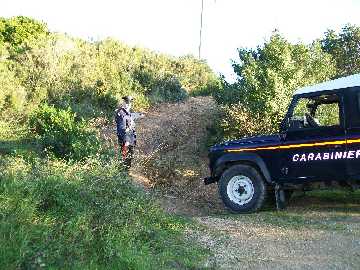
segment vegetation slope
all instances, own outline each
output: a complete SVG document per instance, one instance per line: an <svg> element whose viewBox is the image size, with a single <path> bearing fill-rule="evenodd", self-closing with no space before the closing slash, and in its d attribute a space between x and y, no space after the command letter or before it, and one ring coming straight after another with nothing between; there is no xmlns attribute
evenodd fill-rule
<svg viewBox="0 0 360 270"><path fill-rule="evenodd" d="M58 33L51 33L44 23L26 17L0 18L0 254L1 268L8 269L151 269L197 268L205 256L204 249L184 238L184 232L194 224L182 218L166 214L150 195L135 186L128 174L117 160L113 149L100 134L99 128L112 122L113 112L123 95L130 94L136 97L135 109L144 110L154 104L165 101L174 102L184 100L191 93L218 86L218 80L206 63L189 56L177 58L157 53L141 48L132 48L118 41L110 39L97 42L89 42Z"/></svg>
<svg viewBox="0 0 360 270"><path fill-rule="evenodd" d="M266 43L254 49L239 48L239 58L232 63L238 78L234 84L217 77L204 62L189 56L177 58L138 48L134 48L112 39L95 42L84 41L62 34L49 32L45 24L26 17L0 18L0 21L0 199L0 260L6 269L72 268L105 269L114 268L125 269L198 268L205 251L184 239L184 233L191 224L187 220L165 214L150 196L134 186L128 175L115 159L113 148L99 135L99 127L111 123L113 111L123 95L132 93L136 98L135 109L143 110L161 102L180 102L190 95L211 94L222 107L217 128L212 130L216 140L225 139L275 131L292 95L296 88L329 79L360 72L359 52L360 30L356 26L345 26L340 34L330 30L324 36L310 45L290 43L276 31ZM180 151L173 157L170 150L153 160L152 168L160 167L166 181L174 174L186 174L188 164L183 162ZM181 162L174 167L168 160ZM174 126L174 133L183 132ZM160 172L153 169L151 173L155 175Z"/></svg>

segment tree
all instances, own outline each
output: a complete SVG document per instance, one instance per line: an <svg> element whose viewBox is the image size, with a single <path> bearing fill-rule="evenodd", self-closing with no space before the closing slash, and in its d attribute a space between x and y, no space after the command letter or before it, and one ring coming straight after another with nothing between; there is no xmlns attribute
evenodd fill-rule
<svg viewBox="0 0 360 270"><path fill-rule="evenodd" d="M323 52L320 42L315 42L311 45L297 44L292 44L282 37L278 32L274 32L268 41L263 46L259 46L255 49L238 48L238 54L239 58L233 62L234 71L237 75L237 81L233 84L223 83L223 89L215 96L220 103L227 104L224 111L223 126L223 130L226 138L230 138L255 134L259 132L264 133L264 127L269 133L276 131L286 112L293 93L297 88L324 81L335 75L335 66L330 54ZM249 119L257 125L249 125ZM270 122L265 125L264 121ZM235 126L239 127L234 129Z"/></svg>
<svg viewBox="0 0 360 270"><path fill-rule="evenodd" d="M336 77L340 77L354 74L360 72L360 27L352 25L346 25L338 35L334 30L329 30L325 33L325 37L321 40L321 44L324 51L331 54L336 63Z"/></svg>
<svg viewBox="0 0 360 270"><path fill-rule="evenodd" d="M323 81L331 77L334 73L334 67L330 55L323 52L319 43L315 42L309 46L298 44L293 45L286 40L278 33L274 32L269 41L263 47L259 47L255 50L239 49L239 57L240 61L233 63L234 70L238 76L237 86L242 93L240 101L244 102L253 112L261 112L272 115L277 123L283 116L286 110L291 97L295 89L307 85Z"/></svg>
<svg viewBox="0 0 360 270"><path fill-rule="evenodd" d="M22 53L28 49L30 44L34 42L42 36L47 35L48 31L46 24L27 17L22 16L19 16L8 19L0 17L0 43L4 42L8 44L11 55L15 55L19 53Z"/></svg>

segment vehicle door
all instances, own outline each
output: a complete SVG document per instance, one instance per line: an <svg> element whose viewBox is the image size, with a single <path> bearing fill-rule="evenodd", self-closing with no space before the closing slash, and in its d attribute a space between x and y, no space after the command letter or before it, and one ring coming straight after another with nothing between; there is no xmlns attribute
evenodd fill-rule
<svg viewBox="0 0 360 270"><path fill-rule="evenodd" d="M292 105L289 110L287 123L288 123L287 129L281 149L281 173L280 182L292 182L294 183L307 181L334 180L343 177L344 171L346 166L343 158L343 154L346 150L346 141L344 124L343 101L342 93L328 92L317 93L304 94L295 98Z"/></svg>
<svg viewBox="0 0 360 270"><path fill-rule="evenodd" d="M346 92L344 92L345 96L345 110L347 122L346 124L347 138L347 174L351 179L358 180L360 179L360 87L355 87L351 88L348 88Z"/></svg>

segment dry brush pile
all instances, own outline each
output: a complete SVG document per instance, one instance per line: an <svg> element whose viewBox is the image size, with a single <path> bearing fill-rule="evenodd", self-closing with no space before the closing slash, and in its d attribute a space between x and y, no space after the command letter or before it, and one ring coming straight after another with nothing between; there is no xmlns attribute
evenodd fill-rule
<svg viewBox="0 0 360 270"><path fill-rule="evenodd" d="M195 98L189 98L186 102L173 104L164 104L158 107L152 109L147 113L145 118L138 123L138 144L133 171L146 177L150 181L151 185L164 187L169 191L175 195L192 196L190 195L199 192L199 188L203 186L202 178L208 174L207 159L206 160L207 152L206 140L208 135L207 129L212 126L218 113L218 109L213 99L209 97L199 97Z"/></svg>

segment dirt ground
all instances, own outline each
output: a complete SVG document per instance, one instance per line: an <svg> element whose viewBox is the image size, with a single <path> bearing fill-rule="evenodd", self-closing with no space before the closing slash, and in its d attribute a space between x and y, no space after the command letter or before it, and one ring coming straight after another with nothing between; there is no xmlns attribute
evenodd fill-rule
<svg viewBox="0 0 360 270"><path fill-rule="evenodd" d="M337 201L325 196L313 194L300 194L293 196L286 211L278 212L271 206L259 213L244 215L231 214L224 206L219 198L216 184L204 186L202 180L208 174L206 155L206 150L203 143L206 139L206 131L217 111L214 101L206 96L198 98L190 98L187 102L178 104L169 104L153 109L138 124L138 133L139 145L137 149L135 165L130 173L136 182L155 194L166 211L190 217L198 223L202 229L189 231L187 236L209 249L212 254L204 266L210 269L360 269L360 193L349 194L349 198L342 198Z"/></svg>

